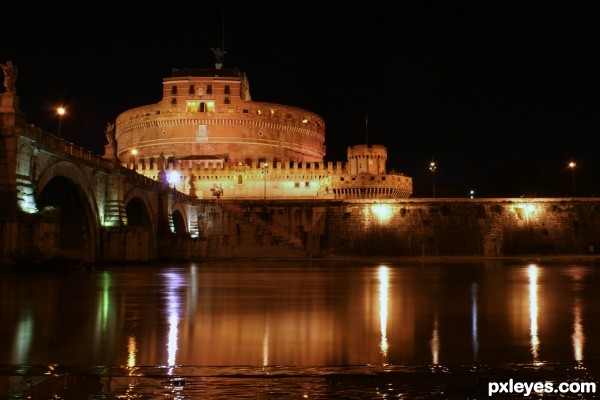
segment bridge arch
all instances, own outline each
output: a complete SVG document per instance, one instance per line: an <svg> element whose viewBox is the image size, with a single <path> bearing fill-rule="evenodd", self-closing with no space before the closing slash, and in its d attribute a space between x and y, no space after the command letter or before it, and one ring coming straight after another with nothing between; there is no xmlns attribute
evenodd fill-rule
<svg viewBox="0 0 600 400"><path fill-rule="evenodd" d="M153 203L148 197L147 193L139 188L133 187L127 194L124 199L125 209L127 217L127 225L130 232L139 231L138 233L146 232L147 236L147 247L148 251L144 257L148 259L154 258L156 254L156 242L155 238L156 230L155 222L157 218L157 214L156 207L153 207Z"/></svg>
<svg viewBox="0 0 600 400"><path fill-rule="evenodd" d="M185 234L189 232L189 218L187 214L186 209L181 203L177 202L177 203L173 204L171 211L171 217L173 224L173 232L177 234Z"/></svg>
<svg viewBox="0 0 600 400"><path fill-rule="evenodd" d="M94 262L97 258L99 251L99 215L97 202L89 181L76 164L65 161L57 161L41 172L35 185L35 196L37 208L41 211L53 209L58 211L59 230L55 255L88 262Z"/></svg>

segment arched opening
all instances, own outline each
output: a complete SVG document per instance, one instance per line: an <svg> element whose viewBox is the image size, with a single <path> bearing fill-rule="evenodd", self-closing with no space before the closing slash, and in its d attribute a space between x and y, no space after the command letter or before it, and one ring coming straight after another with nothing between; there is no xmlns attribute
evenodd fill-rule
<svg viewBox="0 0 600 400"><path fill-rule="evenodd" d="M40 192L36 201L39 210L50 212L56 212L59 225L55 256L65 256L71 259L85 261L94 261L96 254L93 215L89 202L81 188L74 181L62 176L55 176L47 182Z"/></svg>
<svg viewBox="0 0 600 400"><path fill-rule="evenodd" d="M172 218L174 230L175 235L176 234L183 234L187 233L186 225L185 224L185 220L182 214L179 210L175 210L172 214Z"/></svg>
<svg viewBox="0 0 600 400"><path fill-rule="evenodd" d="M156 247L153 226L151 216L147 206L141 198L137 197L133 197L126 205L127 222L128 226L126 242L127 242L126 259L137 261L144 261L152 259L156 257Z"/></svg>
<svg viewBox="0 0 600 400"><path fill-rule="evenodd" d="M126 211L128 223L128 226L136 227L140 227L147 228L151 233L152 229L152 224L148 210L144 202L138 197L133 197L129 202L126 207Z"/></svg>

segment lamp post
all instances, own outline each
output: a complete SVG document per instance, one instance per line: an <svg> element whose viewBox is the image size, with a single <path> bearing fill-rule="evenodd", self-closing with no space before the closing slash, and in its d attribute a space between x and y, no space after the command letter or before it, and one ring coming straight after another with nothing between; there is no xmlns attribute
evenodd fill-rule
<svg viewBox="0 0 600 400"><path fill-rule="evenodd" d="M58 116L58 137L61 137L61 131L62 119L65 114L66 114L66 109L63 107L61 106L56 109L56 112Z"/></svg>
<svg viewBox="0 0 600 400"><path fill-rule="evenodd" d="M437 167L436 163L432 160L429 165L429 169L432 173L432 197L435 198L435 174Z"/></svg>
<svg viewBox="0 0 600 400"><path fill-rule="evenodd" d="M266 161L263 165L264 183L264 200L266 200L267 196L267 180L268 164Z"/></svg>
<svg viewBox="0 0 600 400"><path fill-rule="evenodd" d="M136 170L137 168L136 157L138 153L138 150L134 148L130 152L133 166L132 167L133 170Z"/></svg>
<svg viewBox="0 0 600 400"><path fill-rule="evenodd" d="M572 161L570 162L569 162L568 166L571 170L572 176L572 187L573 197L577 196L576 195L575 176L575 171L576 163Z"/></svg>

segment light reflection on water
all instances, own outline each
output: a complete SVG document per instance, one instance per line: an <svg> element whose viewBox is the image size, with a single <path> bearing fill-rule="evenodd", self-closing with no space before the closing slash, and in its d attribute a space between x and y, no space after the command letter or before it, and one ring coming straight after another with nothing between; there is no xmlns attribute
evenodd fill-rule
<svg viewBox="0 0 600 400"><path fill-rule="evenodd" d="M86 376L89 392L134 398L199 398L329 398L333 397L354 398L467 398L482 389L486 382L497 377L530 380L598 379L599 345L593 340L600 326L600 281L594 265L565 263L532 264L496 261L432 262L417 263L261 262L209 263L161 266L117 266L88 271L49 273L2 272L0 328L0 364L5 365L0 378L1 395L75 389ZM66 377L80 376L80 380L68 383Z"/></svg>

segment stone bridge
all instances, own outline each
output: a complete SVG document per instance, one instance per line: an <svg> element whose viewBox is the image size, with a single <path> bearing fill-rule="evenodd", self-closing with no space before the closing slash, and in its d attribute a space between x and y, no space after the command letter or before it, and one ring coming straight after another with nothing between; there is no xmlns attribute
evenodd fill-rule
<svg viewBox="0 0 600 400"><path fill-rule="evenodd" d="M0 107L0 146L2 157L0 161L0 264L19 263L34 263L52 260L77 260L82 262L143 261L158 259L192 259L202 254L202 244L198 237L197 206L194 199L162 183L149 179L123 167L114 160L109 160L27 124L24 116L18 111L18 99L15 93L2 93Z"/></svg>

